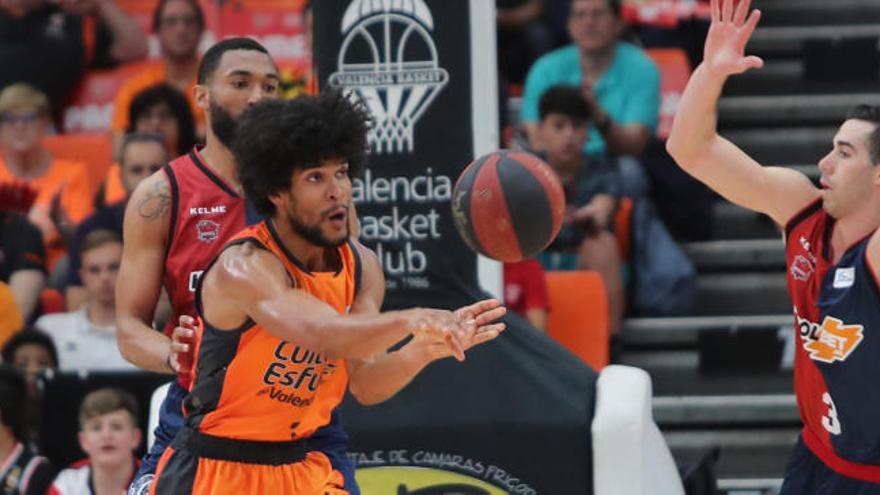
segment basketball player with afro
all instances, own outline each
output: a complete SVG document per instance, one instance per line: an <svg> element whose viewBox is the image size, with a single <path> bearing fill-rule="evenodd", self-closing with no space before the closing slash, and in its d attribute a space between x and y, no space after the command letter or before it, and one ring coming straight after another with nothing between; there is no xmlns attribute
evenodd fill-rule
<svg viewBox="0 0 880 495"><path fill-rule="evenodd" d="M681 167L734 203L770 216L785 232L788 289L793 303L797 333L794 381L799 410L804 427L787 467L781 493L785 495L880 495L880 395L875 379L880 373L880 285L877 277L880 267L880 107L856 106L836 132L831 150L818 162L821 188L816 188L806 176L787 168L764 167L717 133L717 103L727 77L763 65L760 58L743 54L761 13L749 10L750 1L712 0L712 20L705 44L704 59L691 78L681 100L667 147Z"/></svg>
<svg viewBox="0 0 880 495"><path fill-rule="evenodd" d="M340 402L347 387L362 404L374 404L389 399L432 361L451 356L461 360L470 347L492 340L504 330L504 323L496 322L506 311L498 301L489 299L453 311L420 308L380 313L386 282L377 255L349 237L349 217L353 176L361 169L366 155L368 117L363 106L334 91L290 101L263 101L244 112L233 148L239 177L248 198L267 219L238 233L206 269L196 291L196 308L200 318L195 381L186 403L185 427L161 459L152 493L264 493L343 494L343 480L323 453L305 449L309 436L330 420L330 412ZM386 350L411 335L411 340L395 353Z"/></svg>

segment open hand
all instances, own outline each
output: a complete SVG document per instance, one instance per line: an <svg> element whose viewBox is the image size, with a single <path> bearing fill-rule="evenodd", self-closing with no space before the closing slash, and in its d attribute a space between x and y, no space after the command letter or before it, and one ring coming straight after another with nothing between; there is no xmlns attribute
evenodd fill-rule
<svg viewBox="0 0 880 495"><path fill-rule="evenodd" d="M755 28L760 18L761 14L759 10L754 10L749 13L750 0L740 0L734 11L733 0L711 0L711 24L706 39L704 53L704 61L713 71L725 76L742 73L751 68L759 68L763 66L763 60L756 56L745 56L745 47Z"/></svg>

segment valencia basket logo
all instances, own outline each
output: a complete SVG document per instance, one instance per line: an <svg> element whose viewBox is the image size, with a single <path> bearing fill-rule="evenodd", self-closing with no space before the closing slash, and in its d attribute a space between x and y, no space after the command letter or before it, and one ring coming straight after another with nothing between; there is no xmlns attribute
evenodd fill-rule
<svg viewBox="0 0 880 495"><path fill-rule="evenodd" d="M344 37L338 56L337 69L329 78L329 84L347 91L363 100L374 118L374 123L368 137L372 151L377 154L411 152L414 148L413 130L419 119L449 80L448 72L439 66L438 52L431 33L434 27L432 14L423 0L352 0L342 18L341 30Z"/></svg>

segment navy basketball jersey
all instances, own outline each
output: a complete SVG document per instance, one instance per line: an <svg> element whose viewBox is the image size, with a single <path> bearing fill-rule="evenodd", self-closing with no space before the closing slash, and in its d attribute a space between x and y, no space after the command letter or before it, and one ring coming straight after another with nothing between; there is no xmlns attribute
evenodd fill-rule
<svg viewBox="0 0 880 495"><path fill-rule="evenodd" d="M835 220L822 209L822 202L818 200L796 215L786 227L787 283L794 308L796 327L795 387L800 415L804 423L803 437L807 446L832 469L848 476L880 483L880 466L869 466L880 463L880 388L877 383L880 372L880 337L872 333L880 330L880 291L877 279L866 259L866 250L870 235L848 247L838 262L834 265L830 242Z"/></svg>

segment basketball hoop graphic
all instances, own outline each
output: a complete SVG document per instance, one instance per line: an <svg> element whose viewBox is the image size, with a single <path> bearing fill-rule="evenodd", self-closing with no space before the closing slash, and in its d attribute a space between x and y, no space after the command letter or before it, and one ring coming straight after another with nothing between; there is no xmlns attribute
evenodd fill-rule
<svg viewBox="0 0 880 495"><path fill-rule="evenodd" d="M352 0L343 16L341 30L345 36L338 57L338 70L329 77L329 85L351 91L352 96L362 98L374 119L374 124L367 138L374 153L413 152L413 128L418 120L449 79L448 72L439 66L437 50L430 33L433 29L433 18L424 0Z"/></svg>

